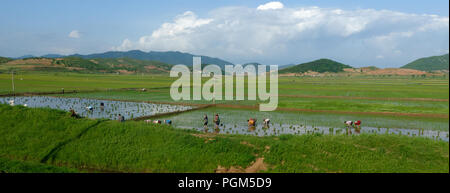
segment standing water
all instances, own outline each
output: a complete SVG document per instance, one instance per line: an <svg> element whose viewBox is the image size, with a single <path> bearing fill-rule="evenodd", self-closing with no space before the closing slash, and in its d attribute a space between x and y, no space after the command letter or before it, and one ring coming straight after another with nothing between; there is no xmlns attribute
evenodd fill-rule
<svg viewBox="0 0 450 193"><path fill-rule="evenodd" d="M314 126L302 125L295 125L271 123L267 127L262 124L254 126L249 126L241 124L224 124L220 125L218 129L215 129L215 126L211 124L205 129L203 126L196 126L192 127L181 125L183 123L176 123L175 126L179 128L188 129L192 129L200 131L212 132L226 134L243 134L261 136L268 136L284 134L296 134L294 135L313 134L335 135L342 134L359 134L363 133L376 134L389 134L404 135L412 137L424 137L449 142L449 132L441 131L428 130L410 129L396 129L382 128L366 127L362 127L358 133L353 127L348 128L345 127L341 128L335 128Z"/></svg>
<svg viewBox="0 0 450 193"><path fill-rule="evenodd" d="M67 98L40 96L32 96L28 97L0 97L0 103L14 105L23 105L29 107L44 107L68 111L71 109L75 110L77 114L84 117L95 118L117 119L119 113L126 119L131 119L146 116L151 116L157 114L184 111L194 108L190 106L160 104L156 104L140 102L133 102L115 101L91 99L73 98ZM285 134L294 134L298 135L305 134L343 134L347 133L358 134L353 128L339 128L292 124L281 124L273 122L267 127L261 124L254 127L249 127L244 123L238 124L234 123L228 124L222 124L216 131L212 123L205 129L201 123L197 124L187 123L190 121L178 121L173 125L178 128L189 129L226 134L244 134L260 136L267 136ZM399 128L395 129L368 127L363 126L359 133L382 134L391 134L404 135L414 137L425 137L449 142L449 132L445 131L426 130L414 129L405 129ZM103 107L100 106L103 102Z"/></svg>
<svg viewBox="0 0 450 193"><path fill-rule="evenodd" d="M71 109L75 110L76 113L82 117L95 118L117 119L118 115L121 114L126 119L131 119L146 116L151 116L157 114L181 111L192 109L193 107L189 106L147 103L141 102L133 102L115 101L91 99L73 98L52 97L44 96L29 96L25 97L0 97L0 103L14 105L21 105L29 107L40 107L56 109L67 111Z"/></svg>

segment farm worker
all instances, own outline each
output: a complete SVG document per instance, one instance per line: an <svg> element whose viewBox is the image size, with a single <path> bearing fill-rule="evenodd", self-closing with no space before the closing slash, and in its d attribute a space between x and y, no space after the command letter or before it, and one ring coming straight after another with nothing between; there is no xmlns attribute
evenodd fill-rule
<svg viewBox="0 0 450 193"><path fill-rule="evenodd" d="M353 121L344 121L344 124L348 127L354 126L353 125Z"/></svg>
<svg viewBox="0 0 450 193"><path fill-rule="evenodd" d="M169 125L173 124L172 123L172 121L170 120L165 120L165 123Z"/></svg>
<svg viewBox="0 0 450 193"><path fill-rule="evenodd" d="M214 118L215 127L218 128L220 124L220 119L218 114L216 114Z"/></svg>
<svg viewBox="0 0 450 193"><path fill-rule="evenodd" d="M270 122L270 119L267 118L263 120L264 124L266 127L269 126Z"/></svg>
<svg viewBox="0 0 450 193"><path fill-rule="evenodd" d="M256 124L256 119L252 118L248 119L250 120L246 120L248 121L248 126L255 126Z"/></svg>
<svg viewBox="0 0 450 193"><path fill-rule="evenodd" d="M361 128L361 121L359 120L357 121L355 121L354 125L355 123L355 130L358 134L360 132Z"/></svg>
<svg viewBox="0 0 450 193"><path fill-rule="evenodd" d="M356 122L354 123L356 127L360 127L361 123L361 121L359 119L358 121L354 121Z"/></svg>
<svg viewBox="0 0 450 193"><path fill-rule="evenodd" d="M104 110L104 103L102 101L100 104L100 109L103 110Z"/></svg>
<svg viewBox="0 0 450 193"><path fill-rule="evenodd" d="M204 124L203 123L204 128L207 128L208 122L208 117L205 113L203 120L203 122Z"/></svg>
<svg viewBox="0 0 450 193"><path fill-rule="evenodd" d="M71 117L78 118L78 116L74 110L72 109L70 109Z"/></svg>
<svg viewBox="0 0 450 193"><path fill-rule="evenodd" d="M124 116L123 117L120 113L118 116L118 121L120 122L124 122L125 121Z"/></svg>
<svg viewBox="0 0 450 193"><path fill-rule="evenodd" d="M346 125L347 133L348 134L352 134L351 128L349 127L353 127L353 121L344 121L345 125Z"/></svg>

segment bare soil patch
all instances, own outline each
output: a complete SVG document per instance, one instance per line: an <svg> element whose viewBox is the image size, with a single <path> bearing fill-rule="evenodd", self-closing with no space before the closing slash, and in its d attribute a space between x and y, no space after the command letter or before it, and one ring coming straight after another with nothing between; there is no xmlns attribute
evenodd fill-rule
<svg viewBox="0 0 450 193"><path fill-rule="evenodd" d="M256 173L262 171L266 171L268 167L266 163L264 163L264 158L262 157L258 157L260 158L256 158L256 159L250 166L246 168L230 166L232 167L228 168L222 166L218 166L218 168L214 171L217 173Z"/></svg>
<svg viewBox="0 0 450 193"><path fill-rule="evenodd" d="M379 69L367 72L366 74L373 75L420 75L427 74L426 72L418 70L410 69L392 68L387 68L385 69Z"/></svg>

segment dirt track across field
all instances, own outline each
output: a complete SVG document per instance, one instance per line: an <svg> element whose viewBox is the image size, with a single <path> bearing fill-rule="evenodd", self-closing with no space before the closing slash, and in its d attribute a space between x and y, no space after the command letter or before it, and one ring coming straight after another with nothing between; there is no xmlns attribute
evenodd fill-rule
<svg viewBox="0 0 450 193"><path fill-rule="evenodd" d="M437 114L415 113L410 113L388 112L358 112L346 111L324 110L300 109L298 108L282 108L278 107L276 111L282 111L313 112L322 113L343 114L356 114L361 115L359 114L372 115L379 115L400 116L419 117L440 118L444 118L449 119L449 114ZM239 105L221 104L217 104L216 107L230 108L243 109L247 109L252 110L259 109L259 106L255 105L256 106L246 105Z"/></svg>
<svg viewBox="0 0 450 193"><path fill-rule="evenodd" d="M449 99L445 99L427 98L392 98L372 97L364 97L344 96L325 96L305 95L279 95L279 97L283 97L300 98L319 98L338 99L352 99L371 100L377 100L396 101L424 101L443 102L449 102Z"/></svg>

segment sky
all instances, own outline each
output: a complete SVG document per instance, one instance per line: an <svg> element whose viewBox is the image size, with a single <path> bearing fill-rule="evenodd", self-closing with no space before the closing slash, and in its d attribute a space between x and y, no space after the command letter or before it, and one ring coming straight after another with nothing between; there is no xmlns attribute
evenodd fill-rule
<svg viewBox="0 0 450 193"><path fill-rule="evenodd" d="M100 53L108 51L123 51L139 49L145 51L179 51L216 57L238 64L253 62L265 64L296 64L322 58L328 58L357 67L367 66L390 67L399 67L417 58L448 53L449 47L449 0L394 0L361 1L351 0L282 0L278 1L236 0L184 0L148 1L90 0L2 0L0 15L0 56L17 57L30 54L37 56L48 54L83 54Z"/></svg>

